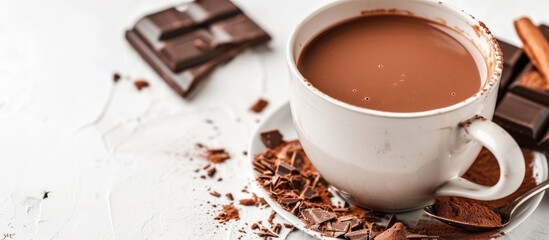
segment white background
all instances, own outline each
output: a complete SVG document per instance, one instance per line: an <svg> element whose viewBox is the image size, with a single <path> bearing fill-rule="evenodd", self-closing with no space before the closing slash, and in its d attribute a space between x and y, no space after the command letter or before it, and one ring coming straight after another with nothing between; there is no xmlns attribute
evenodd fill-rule
<svg viewBox="0 0 549 240"><path fill-rule="evenodd" d="M0 0L0 239L6 234L14 233L14 239L234 239L240 235L236 230L246 224L265 219L271 211L239 206L242 220L217 228L213 218L220 210L206 205L206 201L221 204L229 203L225 198L215 199L208 194L208 187L221 193L232 192L237 199L251 196L240 191L249 181L243 150L259 120L287 100L288 75L285 68L284 47L292 27L309 12L331 1L325 0L235 0L248 14L268 30L274 38L269 47L246 52L215 72L192 101L182 100L150 69L123 38L123 32L144 14L181 2L177 0L140 0L98 1L70 0L44 1ZM544 0L533 1L494 0L472 1L449 1L487 23L495 35L516 45L520 44L512 25L512 19L527 14L536 22L549 23L549 2ZM233 155L232 159L218 167L217 177L222 177L224 181L193 179L200 175L192 171L206 163L198 157L190 158L198 153L193 147L197 141L212 147L224 147ZM510 239L549 239L549 199L545 198L536 212L521 226L506 237ZM271 103L264 113L257 115L249 112L248 107L259 97L266 97ZM152 86L139 93L132 84L134 79L146 79ZM111 74L116 71L125 78L114 85ZM289 239L305 239L299 232L291 235ZM45 190L51 192L46 200L41 199ZM212 120L214 125L206 123L206 119ZM250 234L243 239L256 238Z"/></svg>

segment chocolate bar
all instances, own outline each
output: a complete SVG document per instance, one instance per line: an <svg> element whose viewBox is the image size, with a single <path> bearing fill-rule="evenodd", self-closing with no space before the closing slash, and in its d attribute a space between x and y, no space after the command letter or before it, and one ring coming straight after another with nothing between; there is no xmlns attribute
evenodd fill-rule
<svg viewBox="0 0 549 240"><path fill-rule="evenodd" d="M217 66L226 62L247 48L267 42L272 38L259 26L242 12L238 7L228 0L196 0L192 2L186 3L148 15L139 20L132 29L126 32L126 38L131 45L158 74L180 95L186 97L200 80L204 78Z"/></svg>
<svg viewBox="0 0 549 240"><path fill-rule="evenodd" d="M549 153L549 85L536 69L534 65L530 62L522 50L505 42L499 41L503 51L505 60L501 84L499 94L500 101L498 103L494 117L494 121L508 131L522 147L532 149ZM549 40L549 26L543 25L539 27L547 40Z"/></svg>

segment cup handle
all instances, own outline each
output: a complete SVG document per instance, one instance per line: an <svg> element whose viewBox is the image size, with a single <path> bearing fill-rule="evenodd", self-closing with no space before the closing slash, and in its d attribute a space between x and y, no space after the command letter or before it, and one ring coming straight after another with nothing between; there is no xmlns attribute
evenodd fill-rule
<svg viewBox="0 0 549 240"><path fill-rule="evenodd" d="M438 189L435 196L457 196L480 200L493 200L502 198L509 195L518 189L524 179L525 169L524 157L520 148L514 139L502 128L493 122L478 116L461 124L461 133L467 139L471 139L477 141L490 150L497 160L500 170L500 177L498 182L493 186L485 186L474 183L461 177L456 177L449 180Z"/></svg>

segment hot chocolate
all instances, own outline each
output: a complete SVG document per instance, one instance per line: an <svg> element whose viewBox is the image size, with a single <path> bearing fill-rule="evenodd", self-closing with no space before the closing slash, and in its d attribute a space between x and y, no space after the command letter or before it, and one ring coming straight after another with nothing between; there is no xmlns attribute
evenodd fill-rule
<svg viewBox="0 0 549 240"><path fill-rule="evenodd" d="M334 98L354 105L370 109L393 112L415 112L435 109L452 105L465 100L479 91L483 78L478 69L485 68L485 62L474 44L453 29L428 20L410 16L385 14L359 17L333 26L317 36L306 46L299 56L298 69L305 78L321 91Z"/></svg>

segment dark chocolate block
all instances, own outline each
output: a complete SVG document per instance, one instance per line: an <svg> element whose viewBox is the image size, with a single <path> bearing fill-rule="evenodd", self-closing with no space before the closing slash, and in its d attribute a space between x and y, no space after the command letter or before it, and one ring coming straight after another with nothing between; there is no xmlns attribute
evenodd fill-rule
<svg viewBox="0 0 549 240"><path fill-rule="evenodd" d="M549 112L549 108L545 106L525 98L519 96L512 93L507 93L497 108L494 118L494 121L505 128L515 139L527 147L534 148L541 137L545 133L548 122Z"/></svg>
<svg viewBox="0 0 549 240"><path fill-rule="evenodd" d="M215 58L196 66L192 67L180 72L172 72L145 43L134 31L126 31L126 38L128 41L138 52L144 59L168 84L176 92L183 97L187 97L190 93L200 82L204 78L217 66L229 60L245 49L247 46L242 46L238 48L232 49Z"/></svg>
<svg viewBox="0 0 549 240"><path fill-rule="evenodd" d="M509 85L511 79L513 79L519 74L521 69L528 63L528 59L526 55L523 50L517 47L505 42L498 40L499 45L502 50L504 57L504 66L500 83L500 89L505 88Z"/></svg>
<svg viewBox="0 0 549 240"><path fill-rule="evenodd" d="M200 29L163 41L159 41L158 45L163 46L158 49L160 58L171 70L176 72L197 64L221 54L231 48L244 44L253 45L268 41L270 37L256 24L244 15L239 15L214 23L207 29Z"/></svg>
<svg viewBox="0 0 549 240"><path fill-rule="evenodd" d="M126 38L144 59L177 93L184 97L194 88L198 81L202 79L216 67L232 58L245 49L249 47L264 43L270 40L270 36L259 26L249 18L236 6L228 0L197 0L157 12L146 16L137 22L133 29L126 32Z"/></svg>
<svg viewBox="0 0 549 240"><path fill-rule="evenodd" d="M522 58L527 55L521 50L509 44L500 41L500 45L503 51L505 60L500 89L498 95L499 99L494 118L494 121L507 130L522 147L528 148L549 153L549 112L549 83L539 73L526 56L526 64L523 64ZM539 27L547 39L549 39L549 26L543 25Z"/></svg>
<svg viewBox="0 0 549 240"><path fill-rule="evenodd" d="M545 89L547 84L543 78L536 69L532 63L529 63L523 71L509 87L509 91L525 97L545 105L545 106L549 106L549 92Z"/></svg>
<svg viewBox="0 0 549 240"><path fill-rule="evenodd" d="M145 38L147 43L152 43L182 34L197 28L202 27L214 21L236 15L242 11L229 0L195 0L148 15L143 18L136 23L135 29L141 36Z"/></svg>

